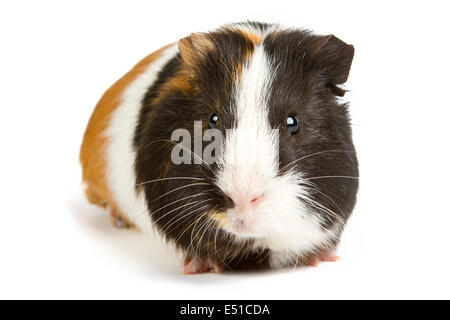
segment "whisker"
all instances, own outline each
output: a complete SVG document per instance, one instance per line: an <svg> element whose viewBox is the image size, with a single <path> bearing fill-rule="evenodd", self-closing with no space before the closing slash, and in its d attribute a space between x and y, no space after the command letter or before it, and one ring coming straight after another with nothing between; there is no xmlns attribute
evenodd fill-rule
<svg viewBox="0 0 450 320"><path fill-rule="evenodd" d="M316 202L314 204L312 203L310 204L314 206L314 208L334 218L340 222L342 224L346 223L335 213L335 212ZM324 231L325 230L322 226L320 229L320 230Z"/></svg>
<svg viewBox="0 0 450 320"><path fill-rule="evenodd" d="M187 203L185 207L182 211L178 213L168 221L164 227L174 219L178 217L179 216L183 217L182 214L187 211L185 210L190 210L194 207L200 203L200 204L208 200L208 199L201 201L203 200L194 201L189 207L189 205L194 199L195 198L191 198ZM169 228L172 224L169 226L168 226ZM178 218L177 222L179 220Z"/></svg>
<svg viewBox="0 0 450 320"><path fill-rule="evenodd" d="M304 156L298 159L292 161L286 165L282 167L279 171L281 172L284 171L285 168L297 162L308 158L313 156L322 154L324 153L335 152L340 153L338 152L349 153L356 153L355 151L345 150L324 150L326 151L321 151L311 154ZM297 151L299 151L298 149Z"/></svg>
<svg viewBox="0 0 450 320"><path fill-rule="evenodd" d="M200 196L206 194L204 193L200 193L195 195L182 198L172 202L172 203L169 204L164 206L153 212L151 212L151 215L155 215L153 214L163 209L164 208L169 206L175 203L192 197L192 198L195 197ZM189 204L185 204L183 205L178 207L166 213L160 217L154 222L153 221L153 225L162 218L166 216L172 212L186 206Z"/></svg>
<svg viewBox="0 0 450 320"><path fill-rule="evenodd" d="M332 198L326 194L320 191L313 187L314 188L307 188L306 186L306 189L308 189L318 193L324 196L339 210L343 217L344 216L345 216L343 212L340 208Z"/></svg>
<svg viewBox="0 0 450 320"><path fill-rule="evenodd" d="M145 185L145 184L162 181L171 180L184 180L184 179L188 180L192 180L207 181L206 179L194 177L170 177L166 178L162 178L153 180L146 181L135 185L138 186Z"/></svg>
<svg viewBox="0 0 450 320"><path fill-rule="evenodd" d="M262 263L270 254L270 250L267 250L267 252L262 258L258 260L258 263ZM264 251L265 250L261 251L264 252Z"/></svg>
<svg viewBox="0 0 450 320"><path fill-rule="evenodd" d="M164 98L164 100L196 100L193 98L189 98L183 97L185 98Z"/></svg>
<svg viewBox="0 0 450 320"><path fill-rule="evenodd" d="M214 237L214 247L215 253L223 265L229 269L231 269L220 256L220 254L217 249L217 237L220 230L218 226ZM229 240L227 243L227 249L228 247ZM214 216L218 214L216 213L215 213L213 217L216 217Z"/></svg>
<svg viewBox="0 0 450 320"><path fill-rule="evenodd" d="M208 237L207 244L208 242L207 251L207 255L210 256L214 255L216 252L214 251L211 255L210 250L210 248L213 249L211 245L211 238L212 232L210 232L208 233ZM216 225L216 231L218 230L217 223L214 219L214 218L216 215L217 214L216 211L212 211L211 214L211 219L215 221L214 222ZM215 207L214 208L215 210Z"/></svg>
<svg viewBox="0 0 450 320"><path fill-rule="evenodd" d="M203 215L201 216L193 222L187 227L183 230L183 232L179 235L175 241L175 243L179 243L178 242L186 231L193 226L191 225L193 225L197 223L198 223L199 219L200 219L204 216Z"/></svg>
<svg viewBox="0 0 450 320"><path fill-rule="evenodd" d="M199 205L199 204L211 201L211 199L206 199L195 204L191 204L193 205L189 208L191 209L195 209L188 212L187 214L183 215L181 214L183 213L179 213L172 218L163 228L164 230L162 231L168 231L171 226L179 221L186 219L189 216L193 214L198 211L202 210L208 207L210 205L208 204L203 206L196 209L193 208L195 208L195 206ZM170 223L174 218L179 218L171 223Z"/></svg>
<svg viewBox="0 0 450 320"><path fill-rule="evenodd" d="M198 243L196 249L195 248L196 255L197 255L198 250L201 244L203 238L206 232L211 225L215 221L209 216L207 216L207 220L206 221L201 228L200 227L198 234L205 226L205 228L202 234L197 242Z"/></svg>
<svg viewBox="0 0 450 320"><path fill-rule="evenodd" d="M296 258L294 266L292 272L295 272L299 262L298 259L299 261L299 254L298 249L296 253Z"/></svg>
<svg viewBox="0 0 450 320"><path fill-rule="evenodd" d="M331 216L338 220L340 223L345 224L345 223L340 216L330 209L324 206L318 202L307 196L305 196L301 198L310 204L308 205L311 205L320 210L322 209L322 212L327 213Z"/></svg>
<svg viewBox="0 0 450 320"><path fill-rule="evenodd" d="M200 220L208 214L208 212L204 212L195 222L196 223L191 224L188 228L190 228L193 224L193 227L191 233L190 239L190 243L186 250L187 251L189 251L189 248L192 246L193 249L193 239L194 241L193 234L194 232L197 224ZM195 250L194 253L194 254L196 258L199 258L196 254Z"/></svg>
<svg viewBox="0 0 450 320"><path fill-rule="evenodd" d="M359 177L349 176L339 176L335 175L337 176L322 176L306 178L303 179L308 180L321 179L326 178L343 178L354 179L359 180Z"/></svg>
<svg viewBox="0 0 450 320"><path fill-rule="evenodd" d="M197 232L195 237L193 234L196 228L197 224L201 220L205 217L207 216L208 212L204 212L197 221L194 225L191 233L191 242L193 245L193 241L194 239L197 235L201 229L201 228L204 224L204 223L208 221L208 220L202 222L200 226L201 226Z"/></svg>
<svg viewBox="0 0 450 320"><path fill-rule="evenodd" d="M176 188L167 192L160 196L152 200L153 201L154 201L158 200L167 195L174 192L182 189L185 188L192 186L209 185L208 183L193 183L191 184L185 185L181 187Z"/></svg>
<svg viewBox="0 0 450 320"><path fill-rule="evenodd" d="M170 223L172 220L177 218L178 216L183 214L186 210L190 210L196 206L197 205L205 202L208 199L204 200L198 200L193 202L191 201L195 199L193 198L191 198L187 203L182 206L177 207L178 209L182 209L182 210L173 215L173 217L164 225L162 229L166 227L168 223Z"/></svg>
<svg viewBox="0 0 450 320"><path fill-rule="evenodd" d="M192 197L195 197L206 194L205 192L201 192L194 195L190 195L176 200L157 209L157 210L150 212L153 214L154 214L165 208L174 204L175 203L188 199Z"/></svg>

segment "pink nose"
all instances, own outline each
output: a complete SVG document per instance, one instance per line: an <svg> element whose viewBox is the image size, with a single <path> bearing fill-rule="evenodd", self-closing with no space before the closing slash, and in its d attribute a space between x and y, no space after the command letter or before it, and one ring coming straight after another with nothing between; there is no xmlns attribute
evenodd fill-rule
<svg viewBox="0 0 450 320"><path fill-rule="evenodd" d="M261 202L263 197L262 195L250 197L248 197L240 195L234 195L232 196L228 196L232 201L235 207L242 210L245 210L246 208L258 206L260 202Z"/></svg>

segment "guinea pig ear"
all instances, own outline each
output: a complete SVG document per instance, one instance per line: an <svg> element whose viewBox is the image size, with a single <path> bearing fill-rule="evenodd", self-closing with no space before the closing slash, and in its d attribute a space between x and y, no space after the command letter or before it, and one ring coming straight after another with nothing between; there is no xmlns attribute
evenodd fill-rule
<svg viewBox="0 0 450 320"><path fill-rule="evenodd" d="M321 68L325 69L329 75L330 85L336 85L345 83L347 81L354 54L354 46L347 44L333 35L327 35L325 36L313 36L309 44L309 48L312 55Z"/></svg>
<svg viewBox="0 0 450 320"><path fill-rule="evenodd" d="M206 54L214 49L214 45L211 38L205 33L194 33L189 36L179 40L178 45L180 54L183 60L187 65L192 66L199 62Z"/></svg>

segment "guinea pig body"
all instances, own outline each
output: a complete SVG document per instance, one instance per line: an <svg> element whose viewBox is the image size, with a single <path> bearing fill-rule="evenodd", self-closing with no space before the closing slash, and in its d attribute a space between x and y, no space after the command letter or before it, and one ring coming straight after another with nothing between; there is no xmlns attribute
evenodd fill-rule
<svg viewBox="0 0 450 320"><path fill-rule="evenodd" d="M85 192L89 202L109 208L113 221L138 228L144 232L156 232L179 248L185 255L185 273L194 273L225 269L281 267L310 263L318 259L331 260L343 228L354 207L358 185L358 164L352 140L347 107L335 98L345 93L339 86L347 80L353 55L353 47L332 36L318 36L301 30L285 29L275 25L248 22L226 26L212 32L193 34L146 57L107 91L97 105L86 130L80 154ZM219 142L211 153L211 141Z"/></svg>

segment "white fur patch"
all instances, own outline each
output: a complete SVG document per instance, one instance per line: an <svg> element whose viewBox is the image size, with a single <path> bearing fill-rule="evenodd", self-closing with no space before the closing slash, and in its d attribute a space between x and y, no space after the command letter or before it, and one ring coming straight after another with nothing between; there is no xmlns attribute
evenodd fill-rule
<svg viewBox="0 0 450 320"><path fill-rule="evenodd" d="M152 62L147 68L147 70L137 77L124 91L122 95L122 102L113 113L106 134L109 139L109 144L107 150L107 180L114 199L121 211L144 232L151 232L152 225L144 195L136 192L136 176L134 167L136 156L133 146L133 140L142 104L141 103L148 89L157 78L158 72L163 68L165 64L177 54L178 48L176 44L164 50L159 58Z"/></svg>

